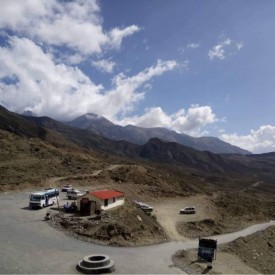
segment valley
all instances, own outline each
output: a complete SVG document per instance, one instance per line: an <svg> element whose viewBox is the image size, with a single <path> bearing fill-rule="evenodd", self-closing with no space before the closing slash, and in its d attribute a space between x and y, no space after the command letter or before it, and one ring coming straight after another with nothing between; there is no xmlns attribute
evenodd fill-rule
<svg viewBox="0 0 275 275"><path fill-rule="evenodd" d="M29 192L51 187L60 188L65 184L70 184L82 191L88 190L111 189L122 191L126 194L125 206L109 211L102 221L91 221L86 217L81 217L77 214L58 214L56 207L47 209L53 213L53 218L47 226L51 232L65 232L68 237L84 240L92 245L139 247L145 245L154 245L175 242L191 242L202 236L206 237L234 232L254 224L267 222L275 219L274 181L275 153L257 155L217 154L207 151L200 151L172 142L153 138L143 145L120 141L111 140L87 130L77 129L48 118L27 119L1 108L0 116L0 181L1 201L6 204L6 196L20 199L20 210L15 205L12 209L17 213L19 222L25 224L18 213L24 209L24 216L28 219L31 212L26 209ZM153 215L147 215L133 205L134 200L146 203L154 207ZM196 214L188 216L178 214L180 209L189 205L196 206ZM175 251L170 249L166 259L165 263L169 263ZM45 210L34 211L37 220L42 218L41 213L45 214ZM273 246L265 252L267 258L273 257ZM178 269L164 270L177 274ZM8 233L8 227L11 222L7 220L5 227ZM62 197L61 207L67 200ZM1 209L3 215L8 204ZM255 268L248 260L247 265ZM43 268L32 271L45 271ZM233 253L229 248L226 253ZM242 251L237 246L236 251ZM262 238L258 234L256 238Z"/></svg>

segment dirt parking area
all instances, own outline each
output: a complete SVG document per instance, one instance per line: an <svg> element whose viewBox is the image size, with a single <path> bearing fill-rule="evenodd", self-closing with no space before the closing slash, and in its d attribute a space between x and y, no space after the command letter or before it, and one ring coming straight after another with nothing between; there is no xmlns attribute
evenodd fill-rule
<svg viewBox="0 0 275 275"><path fill-rule="evenodd" d="M154 213L171 240L180 240L184 242L169 242L157 245L131 248L102 246L97 246L87 242L81 242L78 238L74 238L47 225L43 219L46 212L52 211L53 213L58 211L56 206L34 211L28 209L28 195L33 190L8 195L2 194L0 202L0 214L1 218L0 243L5 249L1 256L0 263L3 273L28 273L56 273L71 274L76 272L74 265L76 260L94 251L112 256L117 264L117 274L146 274L150 273L155 274L181 273L194 274L253 274L266 273L251 264L256 259L262 260L261 255L265 255L265 261L262 261L263 267L267 267L266 260L271 266L269 274L274 274L274 269L272 265L274 261L274 232L262 236L262 232L235 243L229 244L227 251L219 249L211 270L206 269L206 263L197 262L197 250L187 250L175 253L181 249L195 248L197 244L192 240L188 241L184 234L180 235L177 230L177 223L197 221L207 218L214 219L217 215L211 199L205 196L198 196L182 198L160 198L154 201L143 201L154 207ZM197 213L193 215L180 215L178 210L191 205L196 207ZM60 195L60 206L67 202L64 191ZM152 238L159 233L153 232L147 238ZM47 265L48 261L52 262L50 270ZM125 265L125 259L129 260L129 264ZM82 186L79 190L86 190ZM45 255L47 255L47 260L45 263ZM136 218L135 223L140 223ZM70 265L64 264L70 261ZM247 251L251 251L250 255Z"/></svg>
<svg viewBox="0 0 275 275"><path fill-rule="evenodd" d="M172 241L185 241L190 240L190 236L188 236L182 228L182 224L196 221L200 221L206 219L215 219L218 215L216 209L213 205L211 201L211 197L203 195L199 195L195 196L189 197L165 198L161 198L152 201L148 200L142 202L147 203L151 206L154 207L153 216L155 216L158 223L161 226L166 237L163 237L163 241L171 240ZM180 209L188 206L194 206L196 210L196 214L180 214ZM61 208L66 201L65 193L61 193L61 198L60 202ZM154 242L158 243L160 240L156 239L153 242L154 237L151 235L152 240L149 240L150 236L148 234L148 238L143 237L143 239L147 239L148 244ZM145 223L145 218L143 222L144 231L147 227L147 223ZM86 187L80 187L75 187L80 190L84 190ZM136 220L133 220L134 224L136 224ZM118 216L122 216L121 212ZM141 242L140 245L145 244ZM130 210L128 208L128 213ZM138 214L141 216L141 213Z"/></svg>
<svg viewBox="0 0 275 275"><path fill-rule="evenodd" d="M207 196L199 195L201 196L195 196L183 198L166 198L156 201L149 203L150 205L154 207L154 212L153 212L156 216L158 222L164 229L170 240L181 241L189 240L184 234L180 234L177 229L180 224L189 222L198 221L205 219L215 219L218 215L213 205L210 200ZM194 206L196 210L196 214L180 214L180 209L188 206Z"/></svg>

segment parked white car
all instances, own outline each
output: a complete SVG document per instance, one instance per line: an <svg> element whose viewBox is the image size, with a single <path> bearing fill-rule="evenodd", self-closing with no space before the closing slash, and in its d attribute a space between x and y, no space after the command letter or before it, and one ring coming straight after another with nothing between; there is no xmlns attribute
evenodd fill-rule
<svg viewBox="0 0 275 275"><path fill-rule="evenodd" d="M187 207L186 207L182 209L180 209L180 214L195 214L196 212L196 211L195 207L191 206Z"/></svg>
<svg viewBox="0 0 275 275"><path fill-rule="evenodd" d="M85 194L85 193L75 189L70 189L72 190L68 190L66 196L68 199L72 199L76 200L77 198L78 197L84 194Z"/></svg>
<svg viewBox="0 0 275 275"><path fill-rule="evenodd" d="M62 192L67 192L69 190L73 189L73 186L69 184L65 184L62 188Z"/></svg>

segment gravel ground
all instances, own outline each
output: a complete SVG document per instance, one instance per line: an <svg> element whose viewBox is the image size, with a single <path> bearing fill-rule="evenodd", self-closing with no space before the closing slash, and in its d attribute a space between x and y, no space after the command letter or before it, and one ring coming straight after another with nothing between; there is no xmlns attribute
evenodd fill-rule
<svg viewBox="0 0 275 275"><path fill-rule="evenodd" d="M218 215L215 210L208 197L200 195L190 197L180 198L170 199L172 198L163 199L149 203L155 208L154 213L156 216L159 223L164 229L170 240L185 241L189 239L184 233L185 232L179 233L178 228L180 224L189 222L198 221L202 220L206 218L214 218ZM196 213L187 215L179 213L179 210L188 206L194 206L196 209Z"/></svg>
<svg viewBox="0 0 275 275"><path fill-rule="evenodd" d="M227 253L221 252L219 251L216 256L216 260L212 261L212 269L207 269L207 263L203 262L197 261L197 251L193 250L181 252L176 253L173 257L174 264L179 267L184 271L189 274L248 274L259 274L258 271L246 265L241 259L234 255Z"/></svg>
<svg viewBox="0 0 275 275"><path fill-rule="evenodd" d="M130 248L122 247L112 247L96 245L73 238L51 227L43 220L45 215L49 208L38 210L29 210L28 203L29 192L22 192L4 193L0 194L0 217L1 221L0 230L0 242L1 252L0 263L1 273L16 274L24 273L25 274L72 274L77 273L75 267L77 262L85 256L91 254L107 254L114 260L117 274L177 274L185 272L172 261L172 256L177 251L184 249L192 249L196 248L198 244L197 240L182 242L169 242L161 244L141 247L134 247ZM256 225L240 232L216 237L219 244L231 241L241 236L263 229L272 223L267 223L263 225ZM232 262L232 266L239 266L241 261L237 260ZM221 262L227 263L227 258ZM236 271L232 269L231 274Z"/></svg>
<svg viewBox="0 0 275 275"><path fill-rule="evenodd" d="M235 241L224 246L222 250L223 251L230 253L234 255L250 266L256 269L260 272L264 274L275 274L275 225L262 232L258 232L249 236L235 240Z"/></svg>
<svg viewBox="0 0 275 275"><path fill-rule="evenodd" d="M177 274L183 272L178 268L174 267L170 256L181 247L179 243L166 243L159 245L132 248L100 246L79 240L51 227L44 221L44 217L49 208L38 210L29 210L28 205L29 192L19 193L15 192L7 194L0 194L0 217L1 221L0 230L0 245L1 249L0 265L1 273L12 274L74 274L78 273L75 268L77 262L85 256L92 254L108 254L115 262L116 274Z"/></svg>

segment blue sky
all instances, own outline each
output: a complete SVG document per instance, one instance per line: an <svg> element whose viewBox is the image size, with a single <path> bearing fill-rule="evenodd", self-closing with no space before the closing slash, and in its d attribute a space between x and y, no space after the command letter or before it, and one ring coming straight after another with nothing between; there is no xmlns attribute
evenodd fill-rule
<svg viewBox="0 0 275 275"><path fill-rule="evenodd" d="M132 124L144 127L165 127L178 132L196 136L213 136L256 153L275 151L275 110L274 106L275 98L274 56L275 42L274 30L275 24L275 1L233 0L228 1L212 0L146 0L86 1L28 0L24 1L0 0L1 15L0 20L0 104L15 112L31 111L39 115L46 115L59 120L69 120L89 112L104 116L113 122L122 125Z"/></svg>

